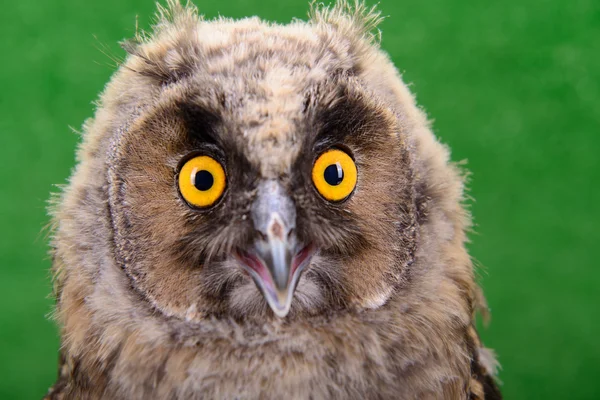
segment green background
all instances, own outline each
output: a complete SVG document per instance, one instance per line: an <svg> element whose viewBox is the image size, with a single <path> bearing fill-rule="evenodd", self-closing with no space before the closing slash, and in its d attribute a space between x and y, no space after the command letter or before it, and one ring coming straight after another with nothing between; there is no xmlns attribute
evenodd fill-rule
<svg viewBox="0 0 600 400"><path fill-rule="evenodd" d="M453 149L453 160L467 159L472 175L470 195L476 226L470 246L493 314L491 326L481 332L486 344L497 351L502 368L503 391L507 399L600 399L599 274L594 248L600 247L598 200L600 175L597 154L600 149L600 2L596 0L507 0L502 2L441 0L381 0L380 9L388 17L382 25L383 44L433 120L435 131ZM74 149L80 138L74 131L94 112L92 103L115 68L103 51L123 56L116 42L134 34L137 14L141 28L148 26L155 8L151 0L54 1L5 1L0 12L0 151L3 166L0 170L0 399L39 399L55 378L58 346L57 330L48 317L51 307L46 238L41 229L48 222L44 205L55 184L64 183L74 163ZM281 22L306 15L307 1L235 0L222 3L206 2L199 7L209 18L219 14L234 17L254 15Z"/></svg>

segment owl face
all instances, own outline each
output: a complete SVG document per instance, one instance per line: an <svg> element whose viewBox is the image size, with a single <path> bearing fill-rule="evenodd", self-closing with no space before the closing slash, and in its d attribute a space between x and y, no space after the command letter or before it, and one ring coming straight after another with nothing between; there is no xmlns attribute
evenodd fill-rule
<svg viewBox="0 0 600 400"><path fill-rule="evenodd" d="M116 262L123 268L137 293L166 315L191 320L210 315L240 318L313 314L331 310L381 307L402 279L405 268L412 260L415 244L414 188L409 150L398 119L398 112L369 84L368 67L354 61L343 37L328 39L311 26L272 27L253 19L213 27L210 38L202 40L196 25L194 35L169 36L169 42L144 43L133 51L122 79L145 100L127 107L126 123L114 134L108 159L108 202L114 236Z"/></svg>

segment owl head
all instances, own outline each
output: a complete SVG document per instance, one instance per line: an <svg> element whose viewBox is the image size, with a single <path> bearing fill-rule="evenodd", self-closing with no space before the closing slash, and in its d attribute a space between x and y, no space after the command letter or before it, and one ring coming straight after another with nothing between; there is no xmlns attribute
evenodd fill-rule
<svg viewBox="0 0 600 400"><path fill-rule="evenodd" d="M266 23L256 18L203 20L193 7L171 2L160 14L153 33L123 44L129 55L104 91L94 120L87 123L79 164L70 185L62 223L78 225L79 242L87 240L81 255L96 275L109 265L120 271L134 295L164 315L190 320L211 316L272 318L319 314L339 310L361 310L381 307L410 277L409 268L418 250L418 224L424 213L423 159L428 158L423 141L437 147L423 116L385 53L378 48L374 27L380 19L377 13L359 4L314 9L307 22L296 20L287 25ZM85 249L95 248L92 263ZM446 160L440 160L430 168L442 168Z"/></svg>

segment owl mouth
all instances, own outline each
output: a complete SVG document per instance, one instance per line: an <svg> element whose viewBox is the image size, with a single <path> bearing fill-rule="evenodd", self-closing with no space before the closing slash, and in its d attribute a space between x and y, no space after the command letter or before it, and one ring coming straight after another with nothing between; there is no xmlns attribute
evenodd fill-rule
<svg viewBox="0 0 600 400"><path fill-rule="evenodd" d="M234 252L235 257L243 269L250 275L261 292L272 310L277 316L283 318L289 313L294 293L302 272L310 262L311 258L315 251L315 247L311 241L307 244L297 236L296 223L296 212L295 205L289 194L279 180L264 180L257 186L255 199L251 208L251 216L255 232L254 242L249 246Z"/></svg>
<svg viewBox="0 0 600 400"><path fill-rule="evenodd" d="M281 241L266 241L259 240L255 245L253 250L249 251L239 249L233 253L241 267L251 276L258 288L262 293L273 312L278 316L283 318L289 313L294 293L303 270L308 266L316 248L312 243L305 246L293 246L301 249L292 253L287 245L287 240Z"/></svg>

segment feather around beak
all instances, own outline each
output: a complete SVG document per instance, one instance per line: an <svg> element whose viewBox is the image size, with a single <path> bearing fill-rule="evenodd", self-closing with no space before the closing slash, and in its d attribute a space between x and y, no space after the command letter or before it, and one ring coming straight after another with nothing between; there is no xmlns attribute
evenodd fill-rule
<svg viewBox="0 0 600 400"><path fill-rule="evenodd" d="M256 234L253 245L246 249L237 249L234 254L243 269L248 272L263 295L270 307L276 315L283 318L289 313L294 293L301 274L308 264L315 251L314 245L310 243L306 244L299 242L296 233L296 212L294 203L286 193L280 183L274 180L269 180L260 184L252 209L252 217Z"/></svg>

